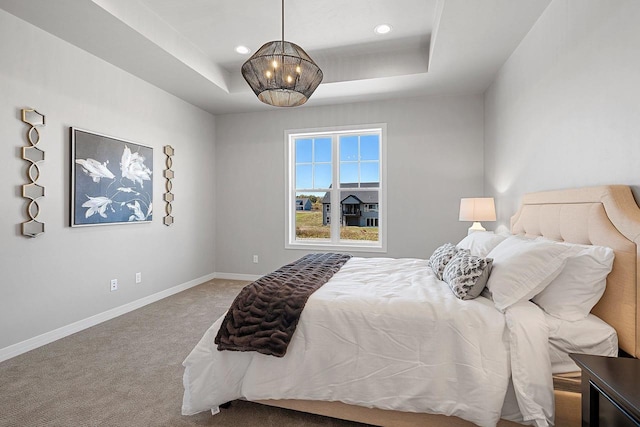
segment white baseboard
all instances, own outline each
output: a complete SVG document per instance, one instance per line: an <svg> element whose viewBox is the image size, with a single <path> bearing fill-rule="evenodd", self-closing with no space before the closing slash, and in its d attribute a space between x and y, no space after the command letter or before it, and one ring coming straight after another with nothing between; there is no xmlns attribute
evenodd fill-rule
<svg viewBox="0 0 640 427"><path fill-rule="evenodd" d="M249 281L253 281L257 280L263 276L259 275L240 274L236 273L226 273L216 272L214 274L216 279L234 280Z"/></svg>
<svg viewBox="0 0 640 427"><path fill-rule="evenodd" d="M132 311L203 283L210 280L218 277L216 272L201 277L148 296L73 323L7 347L0 349L0 362L14 357L57 340Z"/></svg>

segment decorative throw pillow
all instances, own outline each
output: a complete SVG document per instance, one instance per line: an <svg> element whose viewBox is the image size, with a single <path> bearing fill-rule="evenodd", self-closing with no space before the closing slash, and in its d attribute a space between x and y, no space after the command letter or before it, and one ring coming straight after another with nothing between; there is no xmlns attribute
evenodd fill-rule
<svg viewBox="0 0 640 427"><path fill-rule="evenodd" d="M446 266L443 273L443 279L449 286L456 297L463 300L473 299L479 296L485 287L491 270L493 260L489 258L483 258L475 256L464 250L461 250L454 256Z"/></svg>
<svg viewBox="0 0 640 427"><path fill-rule="evenodd" d="M449 243L445 243L445 244L437 248L433 253L429 260L432 269L434 273L439 280L442 280L443 276L442 275L444 271L446 265L455 255L458 251L455 245Z"/></svg>

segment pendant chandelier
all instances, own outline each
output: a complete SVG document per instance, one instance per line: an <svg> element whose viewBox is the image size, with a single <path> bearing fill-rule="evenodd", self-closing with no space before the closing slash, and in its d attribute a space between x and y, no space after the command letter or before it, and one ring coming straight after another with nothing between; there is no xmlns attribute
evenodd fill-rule
<svg viewBox="0 0 640 427"><path fill-rule="evenodd" d="M322 71L300 46L284 40L284 0L282 0L282 36L280 41L272 41L265 44L242 65L241 71L243 76L259 100L267 104L279 107L293 107L302 105L307 101L321 82L323 77Z"/></svg>

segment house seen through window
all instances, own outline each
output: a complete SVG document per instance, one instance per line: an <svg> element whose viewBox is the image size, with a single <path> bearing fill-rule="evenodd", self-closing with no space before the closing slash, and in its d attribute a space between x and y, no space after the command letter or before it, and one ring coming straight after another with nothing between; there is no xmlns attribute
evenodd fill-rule
<svg viewBox="0 0 640 427"><path fill-rule="evenodd" d="M287 206L287 247L292 248L300 247L305 248L332 249L352 248L365 251L385 251L384 220L384 125L340 129L304 132L291 131L287 132L288 189Z"/></svg>

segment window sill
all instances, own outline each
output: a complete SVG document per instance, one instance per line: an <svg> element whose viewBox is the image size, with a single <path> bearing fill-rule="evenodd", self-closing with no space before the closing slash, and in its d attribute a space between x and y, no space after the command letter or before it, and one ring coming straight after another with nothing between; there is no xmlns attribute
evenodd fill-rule
<svg viewBox="0 0 640 427"><path fill-rule="evenodd" d="M363 243L355 240L353 243L345 242L338 244L332 243L310 242L303 242L298 241L285 244L285 249L300 250L336 251L337 252L352 252L387 253L386 247L378 242L369 244Z"/></svg>

